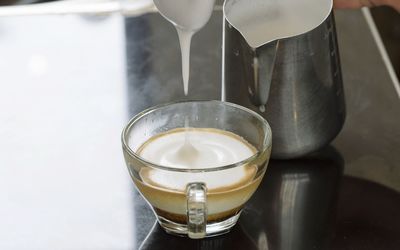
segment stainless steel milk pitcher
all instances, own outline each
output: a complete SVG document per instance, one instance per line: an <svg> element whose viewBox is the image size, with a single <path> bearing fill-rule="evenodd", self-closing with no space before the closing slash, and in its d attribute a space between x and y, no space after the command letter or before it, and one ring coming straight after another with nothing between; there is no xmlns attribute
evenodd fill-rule
<svg viewBox="0 0 400 250"><path fill-rule="evenodd" d="M314 151L330 143L342 128L345 118L345 107L341 73L333 12L331 11L327 18L317 27L303 34L273 41L256 48L250 47L242 34L225 19L224 28L224 55L223 72L224 76L223 97L227 101L236 103L252 109L266 118L271 125L273 136L272 158L280 159L295 158Z"/></svg>

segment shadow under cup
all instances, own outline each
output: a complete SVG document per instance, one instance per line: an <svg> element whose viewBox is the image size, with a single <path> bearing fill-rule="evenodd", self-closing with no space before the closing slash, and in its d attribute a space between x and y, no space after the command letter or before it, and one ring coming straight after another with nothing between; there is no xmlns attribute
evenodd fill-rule
<svg viewBox="0 0 400 250"><path fill-rule="evenodd" d="M161 226L169 233L181 235L187 235L191 238L200 238L217 235L228 232L230 228L234 226L239 217L242 207L255 191L263 178L271 152L271 130L266 120L255 112L235 104L217 101L193 101L191 102L178 102L155 107L144 111L133 118L123 130L122 141L125 160L130 174L139 191L152 207ZM156 165L140 157L137 152L141 146L151 138L162 133L164 134L171 130L185 127L190 130L197 129L215 129L230 132L242 138L254 147L257 151L252 156L242 161L230 165L211 168L178 168ZM179 189L164 187L149 179L149 173L157 176L162 179L183 183L185 188ZM220 179L222 184L218 186ZM227 180L233 180L227 184Z"/></svg>

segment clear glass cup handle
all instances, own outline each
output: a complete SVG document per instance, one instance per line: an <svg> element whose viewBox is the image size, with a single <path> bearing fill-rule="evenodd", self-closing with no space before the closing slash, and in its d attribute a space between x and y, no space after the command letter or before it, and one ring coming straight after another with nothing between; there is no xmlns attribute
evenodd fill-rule
<svg viewBox="0 0 400 250"><path fill-rule="evenodd" d="M193 239L205 238L206 234L207 214L207 199L206 195L207 189L205 183L189 183L186 188L187 202L187 220L188 236Z"/></svg>

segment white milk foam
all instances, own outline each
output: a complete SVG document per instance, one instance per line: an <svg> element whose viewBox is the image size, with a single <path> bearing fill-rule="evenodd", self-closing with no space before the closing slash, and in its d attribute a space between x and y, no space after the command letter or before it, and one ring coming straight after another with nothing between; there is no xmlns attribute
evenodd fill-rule
<svg viewBox="0 0 400 250"><path fill-rule="evenodd" d="M152 138L141 147L138 152L141 157L155 164L175 168L187 168L191 169L202 168L213 168L236 163L246 159L255 154L256 149L243 139L236 135L225 131L214 129L196 129L184 130L180 129L172 132L170 131ZM248 166L241 166L221 171L215 172L187 173L166 171L156 169L146 169L141 174L144 181L151 185L176 190L184 190L187 184L191 182L202 182L206 183L208 189L215 189L231 187L254 177L256 168Z"/></svg>
<svg viewBox="0 0 400 250"><path fill-rule="evenodd" d="M323 22L331 11L332 4L332 0L243 0L230 0L225 2L224 11L229 23L242 33L248 43L251 47L256 48L269 42L278 39L302 34L313 29Z"/></svg>

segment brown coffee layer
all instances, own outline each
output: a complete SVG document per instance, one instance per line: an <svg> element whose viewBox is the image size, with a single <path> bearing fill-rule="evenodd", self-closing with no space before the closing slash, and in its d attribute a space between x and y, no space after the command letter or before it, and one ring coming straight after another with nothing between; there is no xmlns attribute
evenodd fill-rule
<svg viewBox="0 0 400 250"><path fill-rule="evenodd" d="M240 212L243 207L243 204L242 206L226 211L220 213L209 215L207 215L207 223L214 223L221 222L232 217L236 215ZM168 212L154 207L155 212L159 215L159 216L174 222L182 224L186 224L187 222L187 216L182 214L177 214Z"/></svg>

